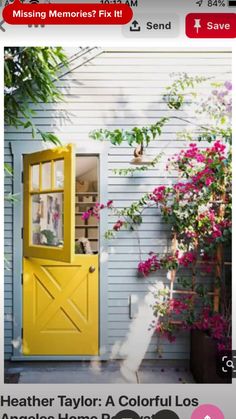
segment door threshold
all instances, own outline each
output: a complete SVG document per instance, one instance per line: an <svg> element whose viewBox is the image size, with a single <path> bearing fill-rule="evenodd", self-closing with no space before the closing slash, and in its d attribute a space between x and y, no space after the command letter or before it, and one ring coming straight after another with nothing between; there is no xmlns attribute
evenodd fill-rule
<svg viewBox="0 0 236 419"><path fill-rule="evenodd" d="M11 361L25 361L23 362L32 361L107 361L108 357L104 355L83 356L47 356L39 355L31 356L15 355L11 357Z"/></svg>

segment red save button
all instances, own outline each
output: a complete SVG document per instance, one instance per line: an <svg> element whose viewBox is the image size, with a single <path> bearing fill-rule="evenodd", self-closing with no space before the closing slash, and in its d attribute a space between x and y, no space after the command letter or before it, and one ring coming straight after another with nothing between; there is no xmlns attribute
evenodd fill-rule
<svg viewBox="0 0 236 419"><path fill-rule="evenodd" d="M236 38L236 13L191 13L186 16L186 35L190 38Z"/></svg>

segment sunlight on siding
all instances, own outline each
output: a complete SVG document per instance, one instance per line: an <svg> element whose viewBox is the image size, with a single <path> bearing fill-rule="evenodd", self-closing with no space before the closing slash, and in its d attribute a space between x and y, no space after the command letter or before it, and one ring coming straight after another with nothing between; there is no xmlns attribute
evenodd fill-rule
<svg viewBox="0 0 236 419"><path fill-rule="evenodd" d="M163 282L159 282L155 287L149 287L149 293L145 296L144 300L140 302L135 319L131 322L129 331L123 344L119 347L115 344L112 350L113 358L117 357L117 349L119 354L124 360L121 366L121 372L125 379L131 382L137 382L136 374L144 358L155 330L155 325L158 319L153 315L153 311L152 307L155 301L155 297L154 296L155 292L164 288Z"/></svg>

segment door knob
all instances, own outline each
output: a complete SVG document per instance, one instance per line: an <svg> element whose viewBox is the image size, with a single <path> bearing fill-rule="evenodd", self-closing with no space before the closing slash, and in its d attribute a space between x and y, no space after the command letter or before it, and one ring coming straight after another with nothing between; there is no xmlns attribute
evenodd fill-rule
<svg viewBox="0 0 236 419"><path fill-rule="evenodd" d="M93 266L90 266L89 271L89 273L94 273L96 269L95 266L91 265Z"/></svg>

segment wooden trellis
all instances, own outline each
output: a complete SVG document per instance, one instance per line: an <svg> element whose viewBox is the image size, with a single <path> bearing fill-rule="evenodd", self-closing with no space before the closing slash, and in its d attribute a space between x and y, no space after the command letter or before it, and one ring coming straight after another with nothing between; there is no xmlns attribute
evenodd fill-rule
<svg viewBox="0 0 236 419"><path fill-rule="evenodd" d="M223 254L223 248L222 244L218 244L216 249L214 262L208 262L208 264L215 265L215 273L214 288L212 292L206 293L213 298L213 306L214 312L219 312L220 308L220 288L219 284L222 280L222 274L224 265L231 265L231 262L225 262ZM197 292L195 291L196 279L196 271L197 265L206 263L203 261L196 260L192 266L192 284L191 289L177 290L174 289L175 282L176 278L176 270L171 270L170 287L170 299L173 299L174 294L181 295L193 295L193 303L195 299L194 296L197 296ZM219 206L219 216L223 216L225 211L226 197L226 193L225 191L222 193L221 200L216 201L213 196L211 203L221 204ZM172 249L173 255L175 255L178 247L178 242L177 233L175 232L173 236L172 245ZM198 243L196 240L195 247L196 255L198 248ZM183 323L180 321L171 321L176 324ZM222 185L223 189L224 191L224 185ZM177 198L178 198L179 192Z"/></svg>
<svg viewBox="0 0 236 419"><path fill-rule="evenodd" d="M206 293L213 298L213 307L215 312L219 312L220 304L220 289L218 284L222 277L222 269L224 264L228 264L231 262L223 262L223 249L221 244L218 244L216 251L216 262L207 262L210 264L215 265L215 272L214 291ZM193 264L192 269L192 285L190 289L179 290L175 290L174 288L176 277L177 270L171 270L170 287L170 299L172 299L175 294L184 295L188 295L197 296L197 292L195 291L196 279L196 271L197 265L206 263L203 261L196 260ZM174 233L174 237L172 241L172 246L173 254L175 255L177 248L177 235L178 234ZM197 252L197 243L195 249ZM176 321L173 322L176 323Z"/></svg>

